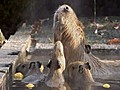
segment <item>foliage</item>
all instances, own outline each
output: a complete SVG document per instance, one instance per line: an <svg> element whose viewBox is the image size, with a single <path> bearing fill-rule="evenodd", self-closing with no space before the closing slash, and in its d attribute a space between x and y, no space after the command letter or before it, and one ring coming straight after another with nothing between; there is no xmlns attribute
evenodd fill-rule
<svg viewBox="0 0 120 90"><path fill-rule="evenodd" d="M17 29L17 25L24 20L27 14L26 11L26 10L29 6L29 9L32 9L32 4L34 3L31 3L35 0L0 0L0 28L2 29L3 33L7 39L11 34L15 34L14 33Z"/></svg>

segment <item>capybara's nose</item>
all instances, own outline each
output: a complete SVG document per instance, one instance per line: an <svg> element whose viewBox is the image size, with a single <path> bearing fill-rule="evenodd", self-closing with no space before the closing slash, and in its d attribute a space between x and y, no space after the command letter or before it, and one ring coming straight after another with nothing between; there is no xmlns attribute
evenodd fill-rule
<svg viewBox="0 0 120 90"><path fill-rule="evenodd" d="M64 8L64 12L68 12L69 8L70 7L66 6Z"/></svg>

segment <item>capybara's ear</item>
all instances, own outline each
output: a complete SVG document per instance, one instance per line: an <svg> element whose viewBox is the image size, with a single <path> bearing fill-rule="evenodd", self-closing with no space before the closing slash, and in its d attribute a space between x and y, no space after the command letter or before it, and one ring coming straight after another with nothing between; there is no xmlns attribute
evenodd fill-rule
<svg viewBox="0 0 120 90"><path fill-rule="evenodd" d="M91 65L90 67L89 62L88 62L84 64L86 66L84 67L90 70L91 70Z"/></svg>
<svg viewBox="0 0 120 90"><path fill-rule="evenodd" d="M41 63L38 61L37 60L38 67L41 67L42 63Z"/></svg>
<svg viewBox="0 0 120 90"><path fill-rule="evenodd" d="M79 65L79 72L82 73L83 73L84 69L83 71L83 65Z"/></svg>
<svg viewBox="0 0 120 90"><path fill-rule="evenodd" d="M91 46L89 45L85 45L85 51L88 55L91 51Z"/></svg>
<svg viewBox="0 0 120 90"><path fill-rule="evenodd" d="M25 64L21 64L22 69L24 69L25 68Z"/></svg>
<svg viewBox="0 0 120 90"><path fill-rule="evenodd" d="M51 59L47 65L48 68L50 68L52 63Z"/></svg>
<svg viewBox="0 0 120 90"><path fill-rule="evenodd" d="M31 65L35 65L35 62L30 62L29 69L33 66Z"/></svg>

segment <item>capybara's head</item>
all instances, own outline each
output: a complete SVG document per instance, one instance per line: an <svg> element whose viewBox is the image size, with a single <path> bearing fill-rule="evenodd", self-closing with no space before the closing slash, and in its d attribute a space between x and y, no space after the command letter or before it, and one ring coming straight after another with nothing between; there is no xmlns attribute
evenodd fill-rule
<svg viewBox="0 0 120 90"><path fill-rule="evenodd" d="M55 39L59 39L57 40L61 41L60 37L62 38L65 37L69 37L69 34L70 34L74 37L75 36L71 34L72 32L76 32L76 31L81 33L82 37L84 37L84 32L81 30L84 28L83 24L79 21L73 9L68 5L64 4L65 5L60 6L56 11L54 14L54 18L53 22L54 20L53 25L53 29L56 31L54 33L58 34L59 36L55 36ZM75 33L76 34L74 35L79 37L81 35L78 33L79 34ZM66 36L66 32L68 35L68 36ZM64 35L61 37L62 33Z"/></svg>
<svg viewBox="0 0 120 90"><path fill-rule="evenodd" d="M62 25L63 24L67 23L67 21L70 22L68 21L74 19L75 21L77 17L76 16L76 15L71 7L65 4L61 6L56 10L56 11L54 15L54 22L56 22L60 21Z"/></svg>
<svg viewBox="0 0 120 90"><path fill-rule="evenodd" d="M67 70L68 68L68 77L71 81L72 82L75 84L81 85L84 84L94 82L93 78L90 71L91 67L88 62L86 63L80 61L76 61L74 62L69 64Z"/></svg>
<svg viewBox="0 0 120 90"><path fill-rule="evenodd" d="M52 59L50 61L47 66L48 68L61 69L62 73L65 69L65 63L66 65L65 60L63 47L63 43L62 45L61 41L57 41L55 44L54 48L53 53Z"/></svg>
<svg viewBox="0 0 120 90"><path fill-rule="evenodd" d="M20 64L16 67L15 72L15 73L20 72L24 75L28 72L25 71L28 71L29 65L25 63L21 63L23 64Z"/></svg>
<svg viewBox="0 0 120 90"><path fill-rule="evenodd" d="M34 69L35 67L35 62L30 62L29 67L29 69Z"/></svg>
<svg viewBox="0 0 120 90"><path fill-rule="evenodd" d="M62 21L63 24L67 19L65 18L69 18L72 14L72 16L75 15L74 11L73 10L70 6L63 4L65 5L60 6L56 11L54 15L54 20L55 22L60 21ZM64 22L63 20L64 18Z"/></svg>

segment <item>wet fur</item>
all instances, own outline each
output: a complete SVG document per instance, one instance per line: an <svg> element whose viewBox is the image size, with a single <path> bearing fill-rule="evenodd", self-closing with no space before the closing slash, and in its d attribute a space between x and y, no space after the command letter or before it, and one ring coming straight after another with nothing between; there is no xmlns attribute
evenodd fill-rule
<svg viewBox="0 0 120 90"><path fill-rule="evenodd" d="M70 84L72 84L69 86L73 85L71 86L77 86L75 87L81 86L87 84L93 84L94 82L94 80L90 71L91 67L90 67L89 63L85 63L80 61L76 61L71 63L68 65L66 72L67 70L67 76L68 74L67 78L67 82ZM73 82L71 83L70 83L68 82Z"/></svg>
<svg viewBox="0 0 120 90"><path fill-rule="evenodd" d="M30 62L29 69L26 75L25 76L25 77L22 81L22 82L27 83L37 84L39 82L44 80L44 76L42 72L41 73L40 68L42 64L42 62L41 64L38 60L37 62Z"/></svg>
<svg viewBox="0 0 120 90"><path fill-rule="evenodd" d="M65 59L63 50L63 46L61 42L59 41L58 40L55 44L54 48L53 55L50 62L49 62L47 66L50 70L48 75L46 79L46 82L47 86L56 88L60 87L59 88L64 85L65 80L64 82L63 72L65 69Z"/></svg>
<svg viewBox="0 0 120 90"><path fill-rule="evenodd" d="M116 64L112 63L107 63L103 61L102 62L99 58L95 57L91 52L88 52L87 54L86 49L89 50L89 46L87 49L85 45L86 45L86 41L83 28L80 21L78 19L76 15L71 7L67 5L63 5L59 7L56 11L54 15L54 21L53 25L54 35L54 42L58 41L58 40L62 42L64 47L64 51L67 65L70 65L68 64L77 60L79 60L85 62L89 62L92 68L92 74L97 77L100 77L102 75L108 75L118 72L120 69ZM66 8L67 6L67 10Z"/></svg>
<svg viewBox="0 0 120 90"><path fill-rule="evenodd" d="M25 63L26 64L22 63L20 64L16 67L15 73L21 72L24 76L28 73L26 71L30 70L29 69L29 65Z"/></svg>

